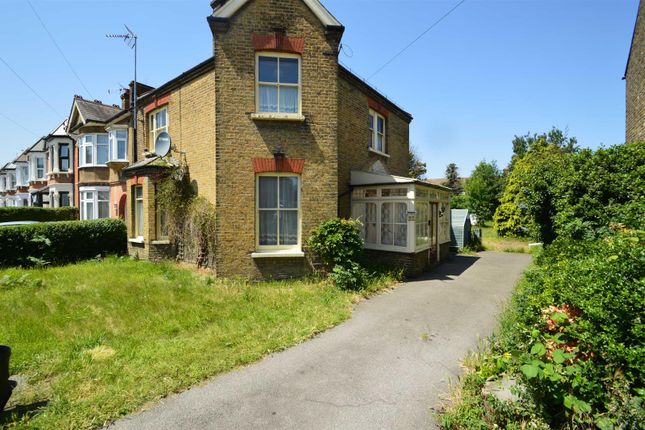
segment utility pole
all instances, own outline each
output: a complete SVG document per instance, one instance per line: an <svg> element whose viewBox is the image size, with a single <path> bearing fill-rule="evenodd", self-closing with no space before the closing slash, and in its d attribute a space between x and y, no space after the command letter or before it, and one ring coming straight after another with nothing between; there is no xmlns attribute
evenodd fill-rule
<svg viewBox="0 0 645 430"><path fill-rule="evenodd" d="M109 34L105 36L108 38L112 38L123 39L127 46L134 50L134 81L132 93L132 100L131 104L132 114L133 142L133 162L137 162L137 130L138 126L137 111L137 100L138 96L137 91L138 91L137 76L137 46L138 36L126 25L124 25L127 31L127 34Z"/></svg>

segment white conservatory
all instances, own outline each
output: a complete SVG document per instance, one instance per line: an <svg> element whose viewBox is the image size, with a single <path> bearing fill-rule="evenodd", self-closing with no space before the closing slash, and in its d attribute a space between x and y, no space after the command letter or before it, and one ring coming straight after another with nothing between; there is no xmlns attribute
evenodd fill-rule
<svg viewBox="0 0 645 430"><path fill-rule="evenodd" d="M418 274L433 266L438 262L448 257L450 246L450 189L411 178L390 175L353 171L351 175L352 195L352 217L361 221L365 246L370 258L384 264L390 263L397 266L403 266L408 274Z"/></svg>

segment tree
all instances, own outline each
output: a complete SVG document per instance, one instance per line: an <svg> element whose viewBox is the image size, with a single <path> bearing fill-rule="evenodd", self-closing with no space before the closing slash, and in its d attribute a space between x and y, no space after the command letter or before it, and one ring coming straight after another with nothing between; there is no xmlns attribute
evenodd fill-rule
<svg viewBox="0 0 645 430"><path fill-rule="evenodd" d="M417 179L423 179L427 172L426 163L421 162L415 147L410 147L408 158L408 173L410 177Z"/></svg>
<svg viewBox="0 0 645 430"><path fill-rule="evenodd" d="M463 188L459 175L459 171L457 165L454 163L450 163L446 168L445 173L446 181L442 185L446 186L452 189L453 196L462 194Z"/></svg>
<svg viewBox="0 0 645 430"><path fill-rule="evenodd" d="M495 228L498 233L503 236L514 235L529 235L548 244L555 240L555 219L557 202L565 180L573 175L572 164L572 153L556 145L536 145L517 161L509 177L501 199L501 203L494 216Z"/></svg>
<svg viewBox="0 0 645 430"><path fill-rule="evenodd" d="M473 171L470 178L466 181L465 190L469 209L474 212L483 223L492 219L496 209L500 201L500 197L504 187L504 181L503 176L495 161L488 163L484 160L479 163Z"/></svg>
<svg viewBox="0 0 645 430"><path fill-rule="evenodd" d="M579 149L576 137L568 137L567 132L553 127L549 132L540 134L532 134L528 133L523 136L515 136L512 142L513 154L508 170L512 171L515 164L529 152L536 149L551 146L556 148L567 154L576 153Z"/></svg>

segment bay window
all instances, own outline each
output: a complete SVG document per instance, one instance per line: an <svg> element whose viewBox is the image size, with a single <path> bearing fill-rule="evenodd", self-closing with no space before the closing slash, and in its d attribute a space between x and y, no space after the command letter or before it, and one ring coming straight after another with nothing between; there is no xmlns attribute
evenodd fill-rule
<svg viewBox="0 0 645 430"><path fill-rule="evenodd" d="M70 160L70 144L59 144L58 149L59 147L59 152L58 163L59 171L64 172L69 171L71 165Z"/></svg>
<svg viewBox="0 0 645 430"><path fill-rule="evenodd" d="M385 154L386 152L386 139L385 135L386 121L385 117L370 108L368 117L369 139L369 148L377 152Z"/></svg>
<svg viewBox="0 0 645 430"><path fill-rule="evenodd" d="M127 161L127 156L128 134L127 130L121 129L111 130L109 133L109 147L110 155L109 157L110 161Z"/></svg>
<svg viewBox="0 0 645 430"><path fill-rule="evenodd" d="M149 116L149 132L150 137L149 148L154 151L155 143L158 136L163 132L168 132L168 111L166 107L157 110L152 112Z"/></svg>
<svg viewBox="0 0 645 430"><path fill-rule="evenodd" d="M300 181L298 176L287 174L275 174L273 175L261 175L257 177L257 243L259 249L282 249L295 248L300 245Z"/></svg>
<svg viewBox="0 0 645 430"><path fill-rule="evenodd" d="M89 134L82 136L79 141L80 147L80 167L102 166L106 164L108 160L109 148L108 135L103 133L104 134Z"/></svg>
<svg viewBox="0 0 645 430"><path fill-rule="evenodd" d="M81 220L89 220L105 218L109 218L109 187L97 187L95 188L80 188L81 214Z"/></svg>
<svg viewBox="0 0 645 430"><path fill-rule="evenodd" d="M275 113L298 114L301 110L301 96L300 59L299 55L270 53L258 55L257 60L256 90L257 106L257 112L264 113Z"/></svg>

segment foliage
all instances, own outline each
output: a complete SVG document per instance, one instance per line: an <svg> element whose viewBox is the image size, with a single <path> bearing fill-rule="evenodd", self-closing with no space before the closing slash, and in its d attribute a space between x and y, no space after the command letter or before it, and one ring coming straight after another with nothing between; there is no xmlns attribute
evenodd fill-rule
<svg viewBox="0 0 645 430"><path fill-rule="evenodd" d="M468 209L468 200L466 195L464 194L458 194L460 195L455 195L451 196L450 201L450 205L452 209Z"/></svg>
<svg viewBox="0 0 645 430"><path fill-rule="evenodd" d="M21 374L28 383L15 392L9 405L10 410L0 415L0 428L67 429L91 429L103 426L113 420L219 374L258 360L268 354L298 343L349 318L358 295L335 288L317 279L251 283L235 280L218 279L179 267L172 263L153 263L120 257L44 269L0 269L0 343L12 345L11 374ZM384 276L367 288L384 288L392 283ZM40 404L39 409L19 407L12 411L14 406Z"/></svg>
<svg viewBox="0 0 645 430"><path fill-rule="evenodd" d="M344 290L353 291L359 291L363 289L367 286L369 279L369 274L359 263L352 261L344 265L339 264L335 265L329 276L336 286Z"/></svg>
<svg viewBox="0 0 645 430"><path fill-rule="evenodd" d="M423 179L427 173L427 168L426 163L422 162L415 148L411 146L408 155L408 175L413 178L419 179Z"/></svg>
<svg viewBox="0 0 645 430"><path fill-rule="evenodd" d="M214 268L216 251L215 228L216 211L213 205L207 199L197 196L191 181L188 167L183 162L168 175L157 183L157 200L159 209L165 213L168 235L171 241L177 248L179 260L187 261L195 264L199 267Z"/></svg>
<svg viewBox="0 0 645 430"><path fill-rule="evenodd" d="M645 215L645 142L598 149L597 151L584 150L573 158L572 174L563 179L558 190L559 197L556 203L557 211L554 222L557 234L578 239L591 239L607 235L611 224L620 224L632 228L642 228Z"/></svg>
<svg viewBox="0 0 645 430"><path fill-rule="evenodd" d="M645 280L643 276L645 257L645 231L618 231L615 235L597 241L576 241L562 237L545 249L536 259L536 265L527 272L502 319L501 329L484 361L489 363L488 370L480 375L485 379L506 373L522 378L525 388L521 398L526 408L537 412L541 420L556 428L636 429L644 421L645 325L641 315L645 305Z"/></svg>
<svg viewBox="0 0 645 430"><path fill-rule="evenodd" d="M504 180L501 172L497 166L495 161L488 163L484 160L479 163L473 171L470 178L466 181L465 188L466 196L469 209L477 215L479 220L483 223L492 219L496 208L499 204L499 199L504 186Z"/></svg>
<svg viewBox="0 0 645 430"><path fill-rule="evenodd" d="M364 244L361 237L360 222L356 220L334 219L323 222L311 234L308 240L308 246L311 251L322 259L329 269L337 265L347 268L351 267L353 263L357 261L363 252Z"/></svg>
<svg viewBox="0 0 645 430"><path fill-rule="evenodd" d="M55 208L23 207L0 207L0 223L18 221L35 221L42 222L65 221L75 220L78 219L78 209L73 207Z"/></svg>
<svg viewBox="0 0 645 430"><path fill-rule="evenodd" d="M534 147L522 158L517 161L513 170L508 179L500 201L500 205L494 216L494 225L500 235L529 235L546 243L552 242L556 236L554 221L557 208L557 202L563 180L573 174L572 155L554 145Z"/></svg>
<svg viewBox="0 0 645 430"><path fill-rule="evenodd" d="M66 221L5 227L0 227L0 266L40 266L50 264L64 264L108 254L122 254L126 252L127 236L126 227L122 220L108 219L89 221Z"/></svg>
<svg viewBox="0 0 645 430"><path fill-rule="evenodd" d="M532 134L528 133L522 136L515 136L512 142L513 152L512 160L509 166L509 171L512 172L516 163L531 151L549 147L556 148L565 153L571 154L577 152L579 149L576 137L568 137L566 132L553 127L549 132L540 134Z"/></svg>
<svg viewBox="0 0 645 430"><path fill-rule="evenodd" d="M441 185L443 185L452 189L452 195L460 195L463 191L463 187L462 182L459 176L459 171L457 165L454 163L450 163L446 168L445 173L446 181Z"/></svg>

